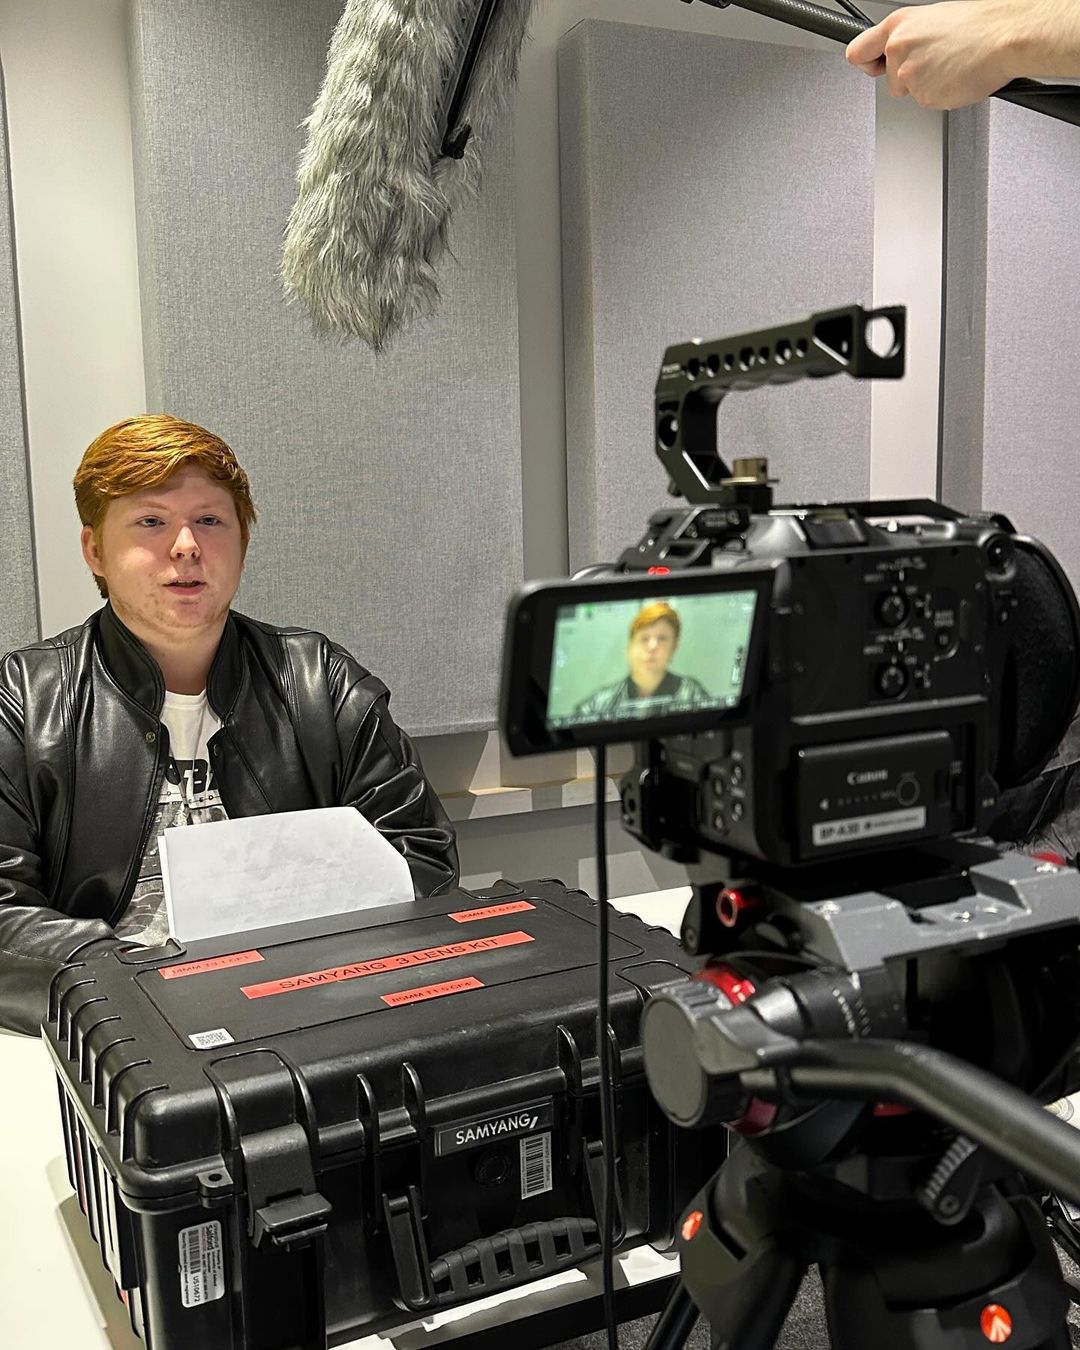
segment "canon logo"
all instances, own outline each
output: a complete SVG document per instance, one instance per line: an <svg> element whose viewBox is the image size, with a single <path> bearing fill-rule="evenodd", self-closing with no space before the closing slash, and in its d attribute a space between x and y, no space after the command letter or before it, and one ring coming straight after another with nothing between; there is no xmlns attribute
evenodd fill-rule
<svg viewBox="0 0 1080 1350"><path fill-rule="evenodd" d="M848 772L846 780L849 786L859 786L879 782L887 781L889 775L887 769L856 771Z"/></svg>

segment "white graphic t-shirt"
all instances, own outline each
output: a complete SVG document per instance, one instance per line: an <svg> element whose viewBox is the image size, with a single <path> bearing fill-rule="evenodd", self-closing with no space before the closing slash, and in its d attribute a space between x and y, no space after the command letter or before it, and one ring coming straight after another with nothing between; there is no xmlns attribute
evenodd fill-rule
<svg viewBox="0 0 1080 1350"><path fill-rule="evenodd" d="M119 937L148 946L162 945L169 935L161 873L159 838L166 828L228 819L213 779L207 743L221 724L210 708L205 691L195 696L166 692L161 718L169 733L170 754L154 819L131 902L114 928Z"/></svg>

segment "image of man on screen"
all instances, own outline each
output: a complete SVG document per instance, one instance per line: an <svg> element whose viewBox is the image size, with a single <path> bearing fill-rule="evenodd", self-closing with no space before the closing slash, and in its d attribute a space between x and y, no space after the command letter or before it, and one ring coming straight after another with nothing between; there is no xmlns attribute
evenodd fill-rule
<svg viewBox="0 0 1080 1350"><path fill-rule="evenodd" d="M670 668L679 644L682 623L675 609L668 602L658 601L642 606L631 623L626 654L628 671L624 677L595 691L575 708L575 720L600 722L664 712L685 711L714 702L698 679L676 674Z"/></svg>

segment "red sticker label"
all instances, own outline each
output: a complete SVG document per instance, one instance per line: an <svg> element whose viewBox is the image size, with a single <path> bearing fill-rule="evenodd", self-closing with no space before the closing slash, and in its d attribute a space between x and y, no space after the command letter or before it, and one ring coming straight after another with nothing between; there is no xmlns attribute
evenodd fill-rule
<svg viewBox="0 0 1080 1350"><path fill-rule="evenodd" d="M410 1004L453 994L467 990L484 987L481 981L473 977L466 977L460 979L381 996L382 1001L392 1007Z"/></svg>
<svg viewBox="0 0 1080 1350"><path fill-rule="evenodd" d="M263 961L263 956L257 951L252 950L161 968L158 973L167 980Z"/></svg>
<svg viewBox="0 0 1080 1350"><path fill-rule="evenodd" d="M458 923L465 923L488 918L493 918L535 909L535 905L526 900L491 905L484 907L449 913L448 917Z"/></svg>
<svg viewBox="0 0 1080 1350"><path fill-rule="evenodd" d="M302 974L278 980L242 987L241 992L250 999L276 995L346 980L381 974L458 957L482 955L486 952L533 941L533 936L521 931L496 935L424 949L390 955L369 960Z"/></svg>

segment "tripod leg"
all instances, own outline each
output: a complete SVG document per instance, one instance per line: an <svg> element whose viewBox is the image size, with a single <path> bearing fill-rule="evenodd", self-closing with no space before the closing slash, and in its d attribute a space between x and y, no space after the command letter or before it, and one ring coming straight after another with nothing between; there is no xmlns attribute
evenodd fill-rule
<svg viewBox="0 0 1080 1350"><path fill-rule="evenodd" d="M727 1159L714 1180L690 1205L700 1216L692 1235L679 1242L682 1278L690 1297L711 1324L713 1350L772 1350L807 1269L808 1259L787 1229L785 1219L786 1179L759 1161L748 1149L738 1149Z"/></svg>
<svg viewBox="0 0 1080 1350"><path fill-rule="evenodd" d="M806 1264L769 1243L762 1243L754 1250L746 1252L724 1270L710 1272L708 1297L703 1300L702 1309L710 1324L713 1350L772 1350L783 1326L806 1272Z"/></svg>
<svg viewBox="0 0 1080 1350"><path fill-rule="evenodd" d="M659 1316L645 1346L645 1350L682 1350L700 1315L699 1311L681 1281L677 1281L668 1301Z"/></svg>

